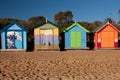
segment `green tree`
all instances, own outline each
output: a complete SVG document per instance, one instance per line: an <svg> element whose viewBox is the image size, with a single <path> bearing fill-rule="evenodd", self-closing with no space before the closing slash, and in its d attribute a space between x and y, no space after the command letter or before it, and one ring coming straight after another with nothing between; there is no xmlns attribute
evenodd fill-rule
<svg viewBox="0 0 120 80"><path fill-rule="evenodd" d="M78 23L87 29L90 30L89 25L90 27L90 23L88 22L78 22Z"/></svg>
<svg viewBox="0 0 120 80"><path fill-rule="evenodd" d="M61 31L63 31L66 27L70 26L73 22L72 17L73 19L73 15L72 12L68 10L69 11L63 11L65 12L60 11L55 14L54 16L54 20L55 24L59 25L60 27L61 25Z"/></svg>
<svg viewBox="0 0 120 80"><path fill-rule="evenodd" d="M0 21L0 30L10 23L11 22L15 22L19 24L24 27L24 28L28 30L28 27L26 21L17 19L9 18L1 18Z"/></svg>
<svg viewBox="0 0 120 80"><path fill-rule="evenodd" d="M99 26L103 24L102 23L101 21L95 21L90 25L92 26L90 26L92 30L93 30Z"/></svg>
<svg viewBox="0 0 120 80"><path fill-rule="evenodd" d="M117 23L112 19L111 18L107 18L105 21L105 22L109 22L108 21L113 25L120 30L119 22Z"/></svg>
<svg viewBox="0 0 120 80"><path fill-rule="evenodd" d="M81 25L90 31L92 31L97 27L101 25L103 23L100 21L95 21L91 23L87 22L79 22Z"/></svg>
<svg viewBox="0 0 120 80"><path fill-rule="evenodd" d="M120 9L118 10L119 18L118 25L120 25Z"/></svg>
<svg viewBox="0 0 120 80"><path fill-rule="evenodd" d="M28 25L31 26L32 26L40 22L45 20L45 17L41 16L35 16L28 19Z"/></svg>
<svg viewBox="0 0 120 80"><path fill-rule="evenodd" d="M120 8L118 11L118 12L120 16Z"/></svg>
<svg viewBox="0 0 120 80"><path fill-rule="evenodd" d="M106 18L105 21L105 23L108 22L112 24L116 24L116 23L113 19L109 18Z"/></svg>

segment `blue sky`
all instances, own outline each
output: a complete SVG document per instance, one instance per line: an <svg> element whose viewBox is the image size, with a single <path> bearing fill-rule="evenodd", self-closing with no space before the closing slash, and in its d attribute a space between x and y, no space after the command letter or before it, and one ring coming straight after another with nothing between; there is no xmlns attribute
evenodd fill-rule
<svg viewBox="0 0 120 80"><path fill-rule="evenodd" d="M120 0L0 0L0 18L14 18L19 19L26 20L31 17L36 16L42 16L47 17L50 21L54 22L54 14L55 14L59 11L64 11L68 10L72 11L73 15L73 20L78 21L85 21L92 22L97 20L99 21L103 21L107 18L109 17L116 21L117 22L119 21L120 17L118 13L118 11L120 8Z"/></svg>

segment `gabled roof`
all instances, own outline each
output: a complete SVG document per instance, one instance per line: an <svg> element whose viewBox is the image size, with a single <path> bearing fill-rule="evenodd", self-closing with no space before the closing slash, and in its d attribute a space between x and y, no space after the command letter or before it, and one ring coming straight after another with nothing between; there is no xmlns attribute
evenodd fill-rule
<svg viewBox="0 0 120 80"><path fill-rule="evenodd" d="M13 25L15 24L22 29L22 30L27 32L27 30L26 30L21 26L15 22L12 22L10 23L1 30L0 29L0 33L1 33L9 28Z"/></svg>
<svg viewBox="0 0 120 80"><path fill-rule="evenodd" d="M102 30L108 25L109 25L114 29L119 32L120 32L116 27L111 24L112 23L107 22L106 24L102 24L102 25L97 27L97 28L92 31L93 32L98 32Z"/></svg>
<svg viewBox="0 0 120 80"><path fill-rule="evenodd" d="M45 20L43 21L38 23L32 26L32 30L33 28L37 28L43 25L48 23L55 26L55 27L59 28L61 27L47 20Z"/></svg>
<svg viewBox="0 0 120 80"><path fill-rule="evenodd" d="M84 30L84 31L89 32L88 30L79 24L79 23L76 22L74 23L63 31L65 32L77 25L79 27Z"/></svg>

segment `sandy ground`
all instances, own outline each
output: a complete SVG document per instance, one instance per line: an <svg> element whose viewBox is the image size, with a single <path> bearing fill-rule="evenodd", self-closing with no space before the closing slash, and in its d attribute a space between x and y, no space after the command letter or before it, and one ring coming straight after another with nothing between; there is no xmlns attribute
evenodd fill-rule
<svg viewBox="0 0 120 80"><path fill-rule="evenodd" d="M0 52L0 80L120 80L120 50L91 50L93 51L87 50L69 50L67 51L62 51L64 52L56 51L45 51L27 52Z"/></svg>

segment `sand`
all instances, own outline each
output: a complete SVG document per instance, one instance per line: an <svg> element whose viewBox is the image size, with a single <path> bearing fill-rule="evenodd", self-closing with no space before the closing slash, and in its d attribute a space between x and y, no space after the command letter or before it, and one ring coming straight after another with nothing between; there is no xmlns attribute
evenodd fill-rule
<svg viewBox="0 0 120 80"><path fill-rule="evenodd" d="M69 50L67 51L62 51L64 52L56 51L45 51L27 52L0 52L0 80L120 80L120 50L79 50Z"/></svg>

